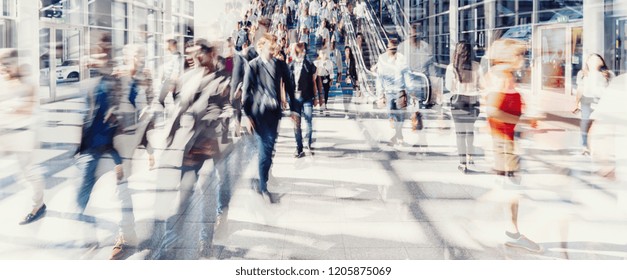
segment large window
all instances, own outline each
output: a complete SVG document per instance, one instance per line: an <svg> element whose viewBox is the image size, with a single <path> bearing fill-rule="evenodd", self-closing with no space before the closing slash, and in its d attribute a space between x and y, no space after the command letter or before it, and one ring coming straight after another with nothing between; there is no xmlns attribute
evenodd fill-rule
<svg viewBox="0 0 627 280"><path fill-rule="evenodd" d="M15 47L15 21L15 0L0 0L1 3L0 8L0 48Z"/></svg>
<svg viewBox="0 0 627 280"><path fill-rule="evenodd" d="M486 24L484 4L471 4L473 5L460 6L458 15L459 21L459 40L469 42L475 51L475 55L477 59L481 58L484 55L486 46L486 37L485 32ZM474 1L464 1L467 2L476 2Z"/></svg>
<svg viewBox="0 0 627 280"><path fill-rule="evenodd" d="M549 22L567 22L572 20L581 19L583 16L582 5L583 7L583 0L563 0L559 1L538 1L538 23Z"/></svg>
<svg viewBox="0 0 627 280"><path fill-rule="evenodd" d="M449 32L450 34L449 19L449 14L443 14L435 17L435 21L436 29L436 33L434 39L435 47L434 45L435 58L436 62L440 64L450 64L450 56L449 52L450 48L450 39Z"/></svg>
<svg viewBox="0 0 627 280"><path fill-rule="evenodd" d="M4 19L0 19L0 48L10 48L15 47L15 22L14 20Z"/></svg>
<svg viewBox="0 0 627 280"><path fill-rule="evenodd" d="M14 17L15 15L15 0L0 0L2 3L2 5L0 7L0 16L10 17Z"/></svg>
<svg viewBox="0 0 627 280"><path fill-rule="evenodd" d="M438 1L433 1L435 6L435 14L437 14L450 11L449 10L450 2L449 0L436 0ZM425 2L427 1L422 1Z"/></svg>

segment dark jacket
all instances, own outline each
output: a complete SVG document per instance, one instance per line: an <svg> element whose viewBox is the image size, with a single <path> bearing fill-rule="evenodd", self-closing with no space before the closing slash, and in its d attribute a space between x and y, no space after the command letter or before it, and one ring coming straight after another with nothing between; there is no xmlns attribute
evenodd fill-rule
<svg viewBox="0 0 627 280"><path fill-rule="evenodd" d="M349 77L353 80L352 82L356 84L356 83L358 80L357 72L356 67L356 59L355 59L353 54L351 53L350 57L348 59L349 63L347 71L348 77Z"/></svg>
<svg viewBox="0 0 627 280"><path fill-rule="evenodd" d="M256 121L269 116L280 118L281 116L281 81L285 82L287 95L294 96L294 89L291 82L287 64L283 61L272 58L265 66L262 58L258 57L250 61L246 69L242 89L243 95L243 107L245 113ZM270 95L275 98L279 107L271 111L260 112L258 109L258 102L262 94L261 89L265 88Z"/></svg>
<svg viewBox="0 0 627 280"><path fill-rule="evenodd" d="M77 152L82 153L88 150L98 150L102 152L109 150L113 148L113 137L122 131L123 128L118 121L119 113L119 106L121 98L121 84L119 79L111 75L106 75L85 81L81 86L83 92L86 98L87 110L84 120L82 130L81 141Z"/></svg>
<svg viewBox="0 0 627 280"><path fill-rule="evenodd" d="M298 87L302 92L302 96L303 100L310 100L315 97L313 77L316 72L316 66L307 59L305 58L303 62L303 67L298 81L295 80L294 67L295 69L295 61L291 62L289 66L291 86L295 89ZM294 96L290 94L290 100L294 100Z"/></svg>
<svg viewBox="0 0 627 280"><path fill-rule="evenodd" d="M238 86L241 88L240 83L243 83L246 68L248 63L252 60L258 57L258 53L254 47L249 47L245 52L241 53L236 53L233 58L233 68L231 80L230 96L231 102L235 102L239 104L240 97L237 92Z"/></svg>

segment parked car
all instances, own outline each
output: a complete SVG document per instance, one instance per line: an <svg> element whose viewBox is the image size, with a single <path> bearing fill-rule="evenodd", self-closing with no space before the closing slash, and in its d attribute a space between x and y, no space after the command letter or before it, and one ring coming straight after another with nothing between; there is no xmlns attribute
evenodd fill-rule
<svg viewBox="0 0 627 280"><path fill-rule="evenodd" d="M56 78L57 82L76 82L80 80L80 68L78 60L66 60L60 65L56 66ZM49 74L50 68L45 68L40 70L40 75L41 73L40 79L43 84L47 84L49 80Z"/></svg>

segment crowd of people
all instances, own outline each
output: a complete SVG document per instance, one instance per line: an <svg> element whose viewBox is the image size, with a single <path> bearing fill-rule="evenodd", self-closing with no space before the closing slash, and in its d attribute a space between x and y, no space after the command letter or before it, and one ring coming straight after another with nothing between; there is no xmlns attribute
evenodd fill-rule
<svg viewBox="0 0 627 280"><path fill-rule="evenodd" d="M80 143L76 153L76 166L81 170L76 198L77 214L84 215L94 186L100 177L96 170L105 166L115 174L116 190L123 214L119 224L119 234L110 258L122 259L130 247L137 245L131 197L128 190L128 178L134 172L131 163L137 150L145 151L150 169L158 167L161 160L155 150L157 146L155 124L161 121L157 112L163 111L165 149L180 146L182 153L178 165L180 178L177 189L186 191L176 203L182 212L196 183L200 185L201 169L208 160L215 166L210 176L216 191L216 228L227 216L234 171L228 169L235 149L229 146L242 137L254 137L256 143L258 175L252 186L268 204L279 202L268 185L280 120L287 110L293 124L295 144L294 158L314 155L313 118L317 110L321 117L329 115L330 93L334 90L343 93L342 100L361 94L357 55L347 41L347 24L364 26L364 2L357 2L352 14L345 14L337 1L301 0L252 1L229 39L219 41L196 40L181 53L176 40L167 40L169 54L164 65L164 73L156 83L145 63L145 46L133 44L124 47L122 64L114 63L111 34L103 31L98 45L91 53L89 67L98 70L99 76L82 82L87 105ZM454 123L460 171L466 173L474 164L477 154L474 149L475 123L484 109L492 135L495 173L507 183L519 183L519 159L515 151L515 128L523 122L536 126L536 121L523 117L524 101L517 89L514 72L522 67L527 44L513 39L500 39L494 43L487 56L490 61L489 69L480 68L469 42L458 43L444 79ZM3 101L11 99L13 105L3 108L1 121L18 119L28 124L31 134L22 136L21 147L2 142L2 153L16 156L25 182L32 185L32 209L20 223L29 224L41 218L46 212L42 167L33 162L33 152L37 147L38 116L35 90L25 78L28 71L16 62L16 50L4 50L0 53L4 85L12 90L10 98L3 92ZM403 144L403 125L409 100L413 94L411 73L417 71L427 73L433 58L425 42L413 36L405 50L397 39L390 39L386 52L379 56L375 66L378 102L382 108L386 108L393 132L390 143ZM602 119L604 115L594 110L605 98L601 96L614 77L601 57L593 53L578 76L579 92L576 109L582 112L581 126L583 153L590 154L589 132L596 116ZM505 244L540 252L541 247L519 232L517 221L519 203L517 196L510 201L512 229L506 233L510 240ZM615 177L615 167L610 158L604 158L600 175ZM421 113L411 112L414 129L422 124ZM112 158L113 166L106 166L102 158ZM165 234L176 234L174 226L169 226ZM345 104L344 115L349 119L348 108ZM302 122L307 123L304 139ZM0 129L8 127L4 122Z"/></svg>

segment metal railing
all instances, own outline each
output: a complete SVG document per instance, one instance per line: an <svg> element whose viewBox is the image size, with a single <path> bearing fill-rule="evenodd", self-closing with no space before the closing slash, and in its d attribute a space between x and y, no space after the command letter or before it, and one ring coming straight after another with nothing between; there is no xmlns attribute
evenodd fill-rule
<svg viewBox="0 0 627 280"><path fill-rule="evenodd" d="M385 0L386 5L389 13L395 25L398 34L404 39L408 37L408 33L407 28L409 25L409 19L399 1L391 0Z"/></svg>
<svg viewBox="0 0 627 280"><path fill-rule="evenodd" d="M386 51L386 43L390 39L386 34L380 35L383 28L379 19L372 15L372 6L368 3L370 9L366 9L365 20L362 27L362 32L364 39L368 45L370 50L370 55L374 57L374 61L377 61L379 56ZM376 86L377 73L373 72L367 68L362 53L358 52L354 52L358 67L357 71L361 78L359 79L360 87L365 94L372 97L377 97ZM347 33L346 42L353 50L357 49L356 42L356 33L346 6L342 6L343 10L344 20ZM431 87L429 78L426 74L419 72L412 71L410 74L414 80L417 79L422 79L423 90L425 94L423 102L426 103L431 99ZM413 90L419 90L414 87ZM420 82L413 81L417 84Z"/></svg>

